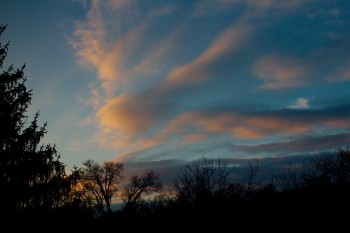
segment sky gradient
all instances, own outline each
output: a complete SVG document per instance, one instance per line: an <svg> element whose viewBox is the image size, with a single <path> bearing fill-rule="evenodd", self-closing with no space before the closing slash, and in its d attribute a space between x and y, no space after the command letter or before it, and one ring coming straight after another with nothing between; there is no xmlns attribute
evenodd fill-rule
<svg viewBox="0 0 350 233"><path fill-rule="evenodd" d="M106 0L102 1L56 0L39 0L35 1L3 0L0 4L0 23L8 26L0 42L11 41L5 67L13 63L16 68L26 64L27 86L33 90L33 97L29 115L33 116L34 112L40 110L39 120L48 122L45 142L55 144L68 170L89 158L98 161L113 160L145 167L152 165L173 167L203 157L226 158L235 160L257 158L278 158L282 156L297 156L350 146L350 2L340 0L328 1L306 0L262 0L138 1Z"/></svg>

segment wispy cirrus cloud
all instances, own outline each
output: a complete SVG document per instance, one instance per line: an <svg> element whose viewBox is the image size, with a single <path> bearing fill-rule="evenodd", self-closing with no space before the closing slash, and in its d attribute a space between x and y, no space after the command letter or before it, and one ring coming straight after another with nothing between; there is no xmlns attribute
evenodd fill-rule
<svg viewBox="0 0 350 233"><path fill-rule="evenodd" d="M140 74L141 72L154 73L150 67L155 67L153 60L162 56L167 50L167 46L171 47L171 39L159 39L160 43L164 46L156 48L151 44L154 49L149 49L148 57L143 57L140 53L140 49L144 39L152 28L151 23L157 17L171 12L171 6L156 10L152 10L146 15L139 13L138 1L109 1L105 2L93 1L91 8L87 15L85 23L79 22L76 28L75 35L77 39L71 42L73 46L77 51L76 53L80 63L97 71L98 78L101 82L101 86L108 96L106 98L113 97L116 90L128 88L135 80L140 81L133 73ZM141 56L141 61L133 61L136 55ZM153 57L155 59L148 59ZM113 16L112 18L107 18Z"/></svg>
<svg viewBox="0 0 350 233"><path fill-rule="evenodd" d="M175 68L165 79L160 88L161 91L168 91L173 88L186 84L193 84L201 82L215 75L211 71L211 64L215 62L219 58L224 55L228 53L232 53L235 49L240 48L251 30L251 26L246 24L242 22L234 23L234 24L220 34L208 48L199 56L194 60L182 66Z"/></svg>
<svg viewBox="0 0 350 233"><path fill-rule="evenodd" d="M214 113L202 111L192 112L187 112L180 115L168 124L164 131L166 135L181 134L192 134L196 132L211 134L228 134L237 139L248 139L263 138L285 135L296 135L308 132L316 131L320 128L326 128L334 130L341 129L349 124L350 120L346 117L350 113L346 113L345 108L343 111L339 107L340 116L335 113L329 114L328 110L285 110L258 112L246 112L232 111L228 110L223 112Z"/></svg>
<svg viewBox="0 0 350 233"><path fill-rule="evenodd" d="M95 135L95 140L103 147L115 148L123 159L134 157L143 153L167 154L161 148L170 148L191 146L219 138L224 140L253 141L269 140L278 141L280 137L301 137L305 134L322 132L333 133L346 129L349 122L345 116L349 114L323 106L319 109L313 109L310 105L310 99L302 96L317 96L317 93L291 95L292 91L301 88L310 88L318 82L325 83L327 74L331 74L327 81L347 80L347 70L345 66L335 68L330 66L321 67L326 63L319 58L330 52L330 47L319 50L317 46L304 49L301 44L306 38L302 33L310 26L300 23L290 31L299 40L300 46L296 46L286 34L286 30L278 34L279 21L291 22L289 17L307 17L307 10L297 14L295 10L313 1L279 1L271 0L255 1L225 0L208 3L204 1L194 2L188 4L163 2L159 4L142 4L138 1L93 1L85 22L77 25L76 35L77 39L73 44L80 62L96 71L98 84L91 87L90 101L96 110L93 118L98 130ZM284 102L279 104L287 109L275 108L257 111L252 108L249 112L234 107L254 101L258 107L268 95L273 101L282 96L281 90L285 91ZM209 12L206 5L216 8ZM313 34L312 41L321 38ZM272 19L265 18L271 13ZM332 63L337 63L339 59L334 59ZM249 109L250 105L243 109Z"/></svg>
<svg viewBox="0 0 350 233"><path fill-rule="evenodd" d="M229 4L244 4L255 7L262 8L275 8L286 9L295 8L308 3L313 2L313 0L295 0L291 1L267 0L256 1L254 0L219 0L219 2L221 2Z"/></svg>
<svg viewBox="0 0 350 233"><path fill-rule="evenodd" d="M146 92L141 94L135 95L122 94L109 100L97 111L96 116L101 128L113 128L125 135L129 135L132 137L142 134L147 134L156 123L155 121L159 121L166 116L168 109L172 107L172 103L160 100L153 99L152 96L148 96Z"/></svg>
<svg viewBox="0 0 350 233"><path fill-rule="evenodd" d="M268 89L276 89L293 88L300 87L304 86L308 84L308 76L307 76L310 72L310 68L308 64L303 63L303 61L299 59L293 58L277 55L268 55L261 58L254 64L253 71L263 82L261 88Z"/></svg>
<svg viewBox="0 0 350 233"><path fill-rule="evenodd" d="M279 142L272 143L268 143L253 145L247 145L233 146L232 149L234 151L244 151L255 154L260 153L265 153L272 154L270 153L281 154L289 154L305 152L310 152L310 148L312 148L312 152L314 153L336 149L347 146L350 139L350 133L338 133L340 134L322 135L307 135L299 138L293 139L293 138L288 140L286 139Z"/></svg>
<svg viewBox="0 0 350 233"><path fill-rule="evenodd" d="M350 81L350 61L347 61L349 62L345 62L342 66L340 66L335 69L327 76L327 80L330 82L343 82Z"/></svg>
<svg viewBox="0 0 350 233"><path fill-rule="evenodd" d="M287 1L271 0L262 0L258 1L254 0L219 0L215 1L207 0L199 1L196 10L196 15L209 14L216 11L227 11L229 6L235 6L239 5L248 7L250 11L252 8L259 11L267 10L271 9L276 10L276 9L285 11L288 10L293 10L304 5L314 2L314 0L295 0L291 1L285 0Z"/></svg>
<svg viewBox="0 0 350 233"><path fill-rule="evenodd" d="M135 62L129 62L134 53L134 47L139 47L140 39L147 33L150 28L149 24L156 15L150 12L145 20L138 24L123 36L111 41L107 40L106 31L100 29L94 34L95 29L93 25L95 20L103 27L103 18L99 13L99 7L96 2L90 14L88 29L81 29L76 32L81 39L76 43L77 53L83 63L93 65L97 71L98 76L101 82L101 88L108 93L104 96L98 93L96 88L92 89L92 98L99 98L91 100L94 106L100 104L94 117L101 131L97 133L98 141L105 145L111 145L115 147L120 147L133 140L138 140L143 136L154 139L141 140L142 142L133 144L134 149L137 144L141 147L154 144L158 141L162 141L165 137L154 135L161 130L171 117L169 113L174 112L172 98L179 88L201 82L207 79L216 77L211 75L211 64L221 57L239 48L252 29L243 22L235 22L226 29L218 34L211 44L201 53L186 64L170 69L169 75L164 75L162 79L148 90L114 95L118 85L124 86L124 93L128 90L123 79L136 78L137 74L144 73L154 73L155 64L161 62L165 54L174 49L174 41L181 36L182 26L169 32L164 38L159 39L157 43L153 43L146 58L136 58ZM195 135L188 136L188 141L195 141L207 137ZM113 140L118 138L118 142L105 143L108 140ZM163 14L168 14L170 10L164 10ZM118 8L125 6L117 4Z"/></svg>

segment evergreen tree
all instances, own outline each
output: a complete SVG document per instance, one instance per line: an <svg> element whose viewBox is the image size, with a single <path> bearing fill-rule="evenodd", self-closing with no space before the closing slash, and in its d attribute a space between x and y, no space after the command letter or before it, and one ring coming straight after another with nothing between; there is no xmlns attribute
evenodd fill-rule
<svg viewBox="0 0 350 233"><path fill-rule="evenodd" d="M25 66L23 65L20 69L16 69L11 65L7 70L3 70L3 64L7 54L9 42L4 45L0 44L0 68L2 71L0 74L0 214L7 214L30 208L40 208L51 209L59 206L62 202L69 192L70 185L65 174L65 165L59 161L60 155L56 150L55 145L44 145L40 143L46 133L46 123L42 126L38 125L39 112L36 113L31 122L28 122L27 110L31 103L32 91L27 89L25 84L26 80L24 73ZM0 25L0 37L6 29L6 25Z"/></svg>

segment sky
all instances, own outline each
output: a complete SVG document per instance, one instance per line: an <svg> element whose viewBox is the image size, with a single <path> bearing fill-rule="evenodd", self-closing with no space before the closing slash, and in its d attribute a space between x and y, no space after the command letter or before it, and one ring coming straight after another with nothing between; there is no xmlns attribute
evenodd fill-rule
<svg viewBox="0 0 350 233"><path fill-rule="evenodd" d="M18 68L26 64L27 87L33 90L33 96L28 115L33 116L36 111L40 111L39 123L47 122L47 134L42 142L55 144L67 171L79 166L87 159L98 161L116 161L126 163L133 172L145 168L159 168L166 174L177 169L180 165L203 157L230 159L237 162L257 158L266 160L297 157L350 146L350 0L259 0L186 0L170 1L150 0L146 1L124 0L0 0L0 24L7 24L6 30L0 39L2 43L11 41L4 68L12 64Z"/></svg>

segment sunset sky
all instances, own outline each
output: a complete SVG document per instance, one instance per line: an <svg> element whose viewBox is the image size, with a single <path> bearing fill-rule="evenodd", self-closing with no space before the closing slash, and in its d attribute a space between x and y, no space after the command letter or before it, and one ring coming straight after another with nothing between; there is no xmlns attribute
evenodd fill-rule
<svg viewBox="0 0 350 233"><path fill-rule="evenodd" d="M28 114L31 120L36 111L40 110L39 123L47 122L47 134L42 142L55 144L68 171L75 165L79 167L87 158L98 161L113 160L142 166L173 166L204 157L244 159L301 155L350 146L350 1L342 0L323 1L317 0L203 0L165 1L103 0L99 1L79 0L0 0L0 24L7 24L7 28L1 39L2 44L11 41L4 68L12 64L17 68L26 63L27 88L33 89L32 105Z"/></svg>

